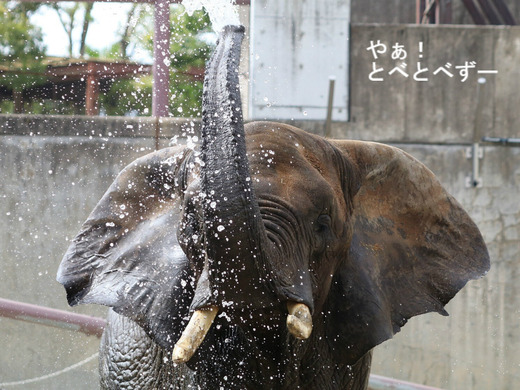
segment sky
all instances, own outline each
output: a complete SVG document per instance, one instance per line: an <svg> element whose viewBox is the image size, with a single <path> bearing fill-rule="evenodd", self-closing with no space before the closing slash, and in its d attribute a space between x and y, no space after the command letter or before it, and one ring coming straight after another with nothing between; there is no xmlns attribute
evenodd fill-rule
<svg viewBox="0 0 520 390"><path fill-rule="evenodd" d="M87 45L95 49L102 49L110 46L117 41L117 32L120 31L126 19L126 13L132 5L130 3L95 3L92 13L93 21L90 25L87 36ZM33 23L41 28L48 55L68 57L68 41L67 36L55 11L43 6L31 19ZM151 60L147 52L138 52L131 58L135 61L139 61L149 63ZM81 33L80 28L75 31L76 40L79 41L79 37Z"/></svg>

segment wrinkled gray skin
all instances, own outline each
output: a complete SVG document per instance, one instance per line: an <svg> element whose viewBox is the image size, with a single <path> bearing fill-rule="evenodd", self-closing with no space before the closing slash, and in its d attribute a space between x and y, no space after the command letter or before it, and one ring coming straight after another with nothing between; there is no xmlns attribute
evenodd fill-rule
<svg viewBox="0 0 520 390"><path fill-rule="evenodd" d="M110 310L107 319L107 327L104 332L101 340L99 365L102 389L189 389L188 385L193 382L193 372L185 365L175 365L171 362L170 353L160 347L149 338L141 327L133 321Z"/></svg>
<svg viewBox="0 0 520 390"><path fill-rule="evenodd" d="M181 147L163 149L138 159L123 170L94 209L67 252L58 271L58 281L65 286L69 304L94 303L112 307L101 346L100 369L103 389L174 389L179 388L228 389L366 389L372 348L394 335L413 316L433 311L446 315L444 306L469 280L479 278L490 268L487 250L476 225L424 165L398 149L374 143L324 139L290 126L265 121L243 125L237 70L243 28L229 27L224 31L208 67L204 86L202 144L196 151ZM187 363L174 366L169 357L194 311L217 306L220 311L199 348ZM312 313L313 330L308 340L296 339L286 325L288 303L304 303Z"/></svg>

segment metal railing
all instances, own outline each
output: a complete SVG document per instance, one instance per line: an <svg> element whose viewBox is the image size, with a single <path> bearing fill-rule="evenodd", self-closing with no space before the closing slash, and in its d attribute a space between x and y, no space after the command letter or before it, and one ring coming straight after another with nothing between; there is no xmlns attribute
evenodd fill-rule
<svg viewBox="0 0 520 390"><path fill-rule="evenodd" d="M36 305L19 302L0 298L0 317L4 317L68 330L81 332L88 335L101 336L106 325L106 320L99 318ZM368 388L370 390L440 390L442 389L422 385L372 374L371 373Z"/></svg>
<svg viewBox="0 0 520 390"><path fill-rule="evenodd" d="M100 337L106 324L104 319L40 306L0 298L0 317L4 317L48 326L80 332L89 335Z"/></svg>
<svg viewBox="0 0 520 390"><path fill-rule="evenodd" d="M377 375L371 374L370 376L368 389L371 390L442 390L438 388L422 385L400 380Z"/></svg>

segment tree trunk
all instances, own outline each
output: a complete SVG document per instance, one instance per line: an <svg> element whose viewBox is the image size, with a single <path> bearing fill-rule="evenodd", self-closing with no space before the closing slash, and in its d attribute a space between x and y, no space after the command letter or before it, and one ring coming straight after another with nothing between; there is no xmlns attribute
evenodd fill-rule
<svg viewBox="0 0 520 390"><path fill-rule="evenodd" d="M86 45L86 38L89 26L91 19L91 14L94 3L87 3L85 6L85 13L83 23L82 33L81 37L79 53L80 57L84 57L85 53Z"/></svg>

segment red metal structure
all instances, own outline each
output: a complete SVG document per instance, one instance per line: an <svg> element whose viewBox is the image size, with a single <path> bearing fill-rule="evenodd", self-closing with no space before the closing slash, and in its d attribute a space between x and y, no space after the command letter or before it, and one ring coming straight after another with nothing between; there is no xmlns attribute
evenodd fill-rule
<svg viewBox="0 0 520 390"><path fill-rule="evenodd" d="M462 0L465 6L472 18L475 24L480 25L488 24L495 25L516 25L517 23L503 0ZM416 0L416 23L421 24L448 24L452 23L452 0Z"/></svg>
<svg viewBox="0 0 520 390"><path fill-rule="evenodd" d="M94 336L101 337L106 324L104 319L59 310L0 298L0 317L4 317L33 323L55 327L75 331Z"/></svg>
<svg viewBox="0 0 520 390"><path fill-rule="evenodd" d="M169 4L182 3L182 0L71 0L69 1L104 2L134 2L152 4L155 6L154 17L154 51L153 76L152 115L156 117L164 117L168 116L169 78L170 36L170 13ZM235 0L236 5L249 5L251 0ZM18 0L22 2L41 2L41 0ZM92 101L92 95L87 95L87 101ZM91 93L95 94L96 89L93 85Z"/></svg>

